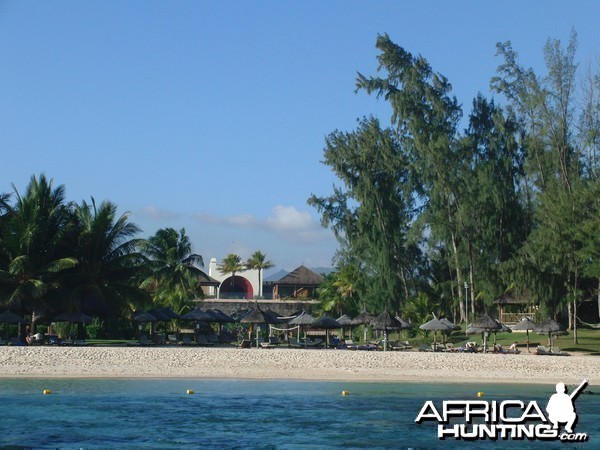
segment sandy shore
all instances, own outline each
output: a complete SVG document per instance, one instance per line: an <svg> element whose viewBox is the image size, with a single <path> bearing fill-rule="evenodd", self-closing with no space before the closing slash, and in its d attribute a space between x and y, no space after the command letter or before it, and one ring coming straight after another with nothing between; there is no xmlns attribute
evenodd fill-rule
<svg viewBox="0 0 600 450"><path fill-rule="evenodd" d="M545 383L577 383L587 377L591 384L598 384L594 378L600 373L600 358L592 356L538 356L531 354L510 355L402 352L351 351L347 350L259 349L168 347L54 347L50 346L14 347L0 347L0 377L114 377L251 378L366 381L409 381Z"/></svg>

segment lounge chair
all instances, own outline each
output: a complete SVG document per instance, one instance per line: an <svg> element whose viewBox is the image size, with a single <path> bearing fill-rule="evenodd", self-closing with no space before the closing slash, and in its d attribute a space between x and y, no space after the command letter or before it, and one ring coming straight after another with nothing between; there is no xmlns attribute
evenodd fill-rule
<svg viewBox="0 0 600 450"><path fill-rule="evenodd" d="M550 353L555 356L570 356L570 354L566 352L562 351L558 348L556 347L554 347L550 349Z"/></svg>
<svg viewBox="0 0 600 450"><path fill-rule="evenodd" d="M552 355L552 354L549 348L545 347L546 346L539 345L536 349L536 355Z"/></svg>
<svg viewBox="0 0 600 450"><path fill-rule="evenodd" d="M2 339L1 337L0 340L0 345L7 345L8 342L7 341Z"/></svg>
<svg viewBox="0 0 600 450"><path fill-rule="evenodd" d="M392 346L392 350L402 351L410 349L414 348L412 347L414 346L410 345L408 341L391 341L390 343Z"/></svg>
<svg viewBox="0 0 600 450"><path fill-rule="evenodd" d="M145 346L150 346L155 345L155 342L151 340L145 335L142 335L139 337L139 341L140 345Z"/></svg>
<svg viewBox="0 0 600 450"><path fill-rule="evenodd" d="M304 348L304 344L300 343L295 337L290 337L288 342L288 346L294 348Z"/></svg>
<svg viewBox="0 0 600 450"><path fill-rule="evenodd" d="M269 336L269 343L276 346L279 345L281 345L283 342L276 336Z"/></svg>
<svg viewBox="0 0 600 450"><path fill-rule="evenodd" d="M178 344L180 343L175 334L169 334L167 338L169 344Z"/></svg>
<svg viewBox="0 0 600 450"><path fill-rule="evenodd" d="M207 336L207 338L209 343L212 344L216 344L220 343L220 341L219 336L218 336L214 333L212 333Z"/></svg>
<svg viewBox="0 0 600 450"><path fill-rule="evenodd" d="M419 352L429 352L433 351L433 350L431 346L432 345L422 344L419 347Z"/></svg>
<svg viewBox="0 0 600 450"><path fill-rule="evenodd" d="M251 346L252 342L250 340L246 339L243 339L238 346L238 348L247 348L247 349L251 348Z"/></svg>
<svg viewBox="0 0 600 450"><path fill-rule="evenodd" d="M259 342L260 348L271 349L275 348L275 345L271 344L269 341L265 341L261 338L258 342Z"/></svg>
<svg viewBox="0 0 600 450"><path fill-rule="evenodd" d="M457 352L458 350L457 346L456 348L453 343L446 343L445 348L443 348L443 351L448 352Z"/></svg>
<svg viewBox="0 0 600 450"><path fill-rule="evenodd" d="M196 341L195 342L199 345L206 346L210 346L214 345L214 343L209 341L206 335L202 334L198 334L196 337Z"/></svg>
<svg viewBox="0 0 600 450"><path fill-rule="evenodd" d="M183 335L182 338L182 344L185 345L198 345L198 342L194 341L189 335Z"/></svg>

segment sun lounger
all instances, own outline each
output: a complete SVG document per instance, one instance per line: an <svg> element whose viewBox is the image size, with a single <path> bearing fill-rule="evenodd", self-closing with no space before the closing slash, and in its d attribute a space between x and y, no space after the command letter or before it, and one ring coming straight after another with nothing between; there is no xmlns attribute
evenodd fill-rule
<svg viewBox="0 0 600 450"><path fill-rule="evenodd" d="M149 339L148 338L146 335L141 335L139 339L139 341L140 345L147 346L155 345L155 342Z"/></svg>
<svg viewBox="0 0 600 450"><path fill-rule="evenodd" d="M192 339L189 335L183 335L182 338L182 344L185 345L198 345L198 343Z"/></svg>
<svg viewBox="0 0 600 450"><path fill-rule="evenodd" d="M246 340L242 340L238 346L238 348L247 348L247 349L251 348L251 347L252 342L249 340L244 339Z"/></svg>
<svg viewBox="0 0 600 450"><path fill-rule="evenodd" d="M202 334L200 334L196 336L196 343L199 345L206 346L210 346L214 345L214 343L209 341L206 335Z"/></svg>
<svg viewBox="0 0 600 450"><path fill-rule="evenodd" d="M565 352L559 351L561 350L557 348L553 348L551 349L541 345L537 347L536 354L538 355L559 356L569 356L569 354Z"/></svg>
<svg viewBox="0 0 600 450"><path fill-rule="evenodd" d="M433 351L432 347L429 345L425 344L421 344L419 347L419 352L429 352Z"/></svg>
<svg viewBox="0 0 600 450"><path fill-rule="evenodd" d="M174 334L169 334L167 338L167 342L170 344L179 344L180 342L178 340L176 335Z"/></svg>
<svg viewBox="0 0 600 450"><path fill-rule="evenodd" d="M269 336L269 343L273 345L281 345L283 342L276 336Z"/></svg>
<svg viewBox="0 0 600 450"><path fill-rule="evenodd" d="M453 345L455 344L451 343L446 343L445 348L444 346L443 351L448 352L457 352L458 350L458 348Z"/></svg>
<svg viewBox="0 0 600 450"><path fill-rule="evenodd" d="M260 348L268 349L272 349L276 346L268 342L260 342Z"/></svg>
<svg viewBox="0 0 600 450"><path fill-rule="evenodd" d="M407 341L398 341L399 347L401 347L401 350L408 350L413 348L413 346Z"/></svg>
<svg viewBox="0 0 600 450"><path fill-rule="evenodd" d="M288 346L294 348L304 348L304 344L299 342L296 337L290 337L288 342Z"/></svg>

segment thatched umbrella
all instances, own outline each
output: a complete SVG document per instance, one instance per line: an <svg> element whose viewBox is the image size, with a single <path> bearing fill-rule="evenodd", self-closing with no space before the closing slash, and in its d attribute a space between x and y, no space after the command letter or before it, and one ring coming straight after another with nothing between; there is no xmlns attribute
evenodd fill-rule
<svg viewBox="0 0 600 450"><path fill-rule="evenodd" d="M0 323L15 324L23 324L27 322L21 317L15 313L9 310L7 310L1 313L0 314ZM9 339L9 333L8 326L6 331L7 335L7 342Z"/></svg>
<svg viewBox="0 0 600 450"><path fill-rule="evenodd" d="M9 310L7 310L1 313L0 314L0 323L3 323L22 324L27 322L20 316L13 312Z"/></svg>
<svg viewBox="0 0 600 450"><path fill-rule="evenodd" d="M402 324L394 317L390 315L386 309L383 313L376 317L372 319L371 323L372 327L376 330L384 330L384 351L387 351L388 333L389 330L396 330L402 328Z"/></svg>
<svg viewBox="0 0 600 450"><path fill-rule="evenodd" d="M457 331L461 329L462 328L458 325L449 320L449 319L445 317L440 319L439 320L445 323L451 327L451 331Z"/></svg>
<svg viewBox="0 0 600 450"><path fill-rule="evenodd" d="M86 314L81 312L71 313L65 312L55 317L55 321L60 322L84 323L90 323L93 319L92 317Z"/></svg>
<svg viewBox="0 0 600 450"><path fill-rule="evenodd" d="M524 330L526 331L527 339L527 351L530 352L529 347L530 342L529 337L529 331L531 330L535 330L537 325L535 322L528 317L524 317L521 321L512 327L513 330Z"/></svg>
<svg viewBox="0 0 600 450"><path fill-rule="evenodd" d="M396 314L395 319L402 325L402 329L408 329L412 328L412 324L406 321L399 316L397 315Z"/></svg>
<svg viewBox="0 0 600 450"><path fill-rule="evenodd" d="M205 311L214 317L214 322L217 323L218 331L218 335L222 337L222 325L225 323L233 323L237 321L232 317L222 311L218 309L208 309Z"/></svg>
<svg viewBox="0 0 600 450"><path fill-rule="evenodd" d="M198 339L198 334L201 328L203 332L208 331L210 328L209 322L215 322L215 316L207 311L203 311L200 307L195 307L194 309L185 314L180 317L181 320L189 320L194 321L194 331L196 339Z"/></svg>
<svg viewBox="0 0 600 450"><path fill-rule="evenodd" d="M558 323L551 318L547 318L547 319L537 324L534 330L539 333L544 334L548 334L550 350L552 350L552 335L563 331L563 327Z"/></svg>
<svg viewBox="0 0 600 450"><path fill-rule="evenodd" d="M164 322L166 327L166 323L174 319L178 319L182 318L169 307L161 307L163 308L158 308L148 311L148 313L156 318L158 322ZM153 324L150 320L151 334L154 334Z"/></svg>
<svg viewBox="0 0 600 450"><path fill-rule="evenodd" d="M62 322L77 323L77 339L84 339L84 323L90 323L93 319L92 317L82 312L77 312L73 313L65 312L55 317L55 322Z"/></svg>
<svg viewBox="0 0 600 450"><path fill-rule="evenodd" d="M281 323L281 321L277 318L265 311L263 311L259 308L255 309L252 309L245 315L240 319L240 323L246 323L251 325L270 324ZM256 343L257 349L260 345L258 339L258 327L257 330L257 338Z"/></svg>
<svg viewBox="0 0 600 450"><path fill-rule="evenodd" d="M298 335L298 340L300 333L300 327L305 331L306 327L312 325L316 319L305 311L302 311L299 315L287 322L291 325L295 325L299 326ZM306 331L305 334L305 347L307 346L306 341Z"/></svg>
<svg viewBox="0 0 600 450"><path fill-rule="evenodd" d="M206 311L204 311L198 307L197 307L185 314L180 317L183 320L187 320L200 321L208 323L215 320L215 316Z"/></svg>
<svg viewBox="0 0 600 450"><path fill-rule="evenodd" d="M427 322L422 325L418 328L427 331L434 331L434 350L437 350L436 333L438 331L452 331L453 327L448 323L439 319L434 315L434 318Z"/></svg>
<svg viewBox="0 0 600 450"><path fill-rule="evenodd" d="M487 351L487 336L489 332L497 332L502 329L502 324L488 315L486 314L476 319L467 329L466 333L469 334L483 333L483 343L484 353L488 352Z"/></svg>
<svg viewBox="0 0 600 450"><path fill-rule="evenodd" d="M352 320L352 325L365 325L364 333L364 337L363 340L366 341L367 339L367 326L375 316L371 315L366 309L363 312L358 315L353 319Z"/></svg>
<svg viewBox="0 0 600 450"><path fill-rule="evenodd" d="M342 328L341 324L337 321L331 317L326 314L321 317L316 319L311 326L313 328L326 330L326 342L328 348L329 346L329 329L337 329Z"/></svg>
<svg viewBox="0 0 600 450"><path fill-rule="evenodd" d="M209 309L206 311L213 315L217 318L217 323L231 323L235 322L235 319L234 319L230 316L222 311L218 309Z"/></svg>
<svg viewBox="0 0 600 450"><path fill-rule="evenodd" d="M338 323L342 326L342 337L345 338L345 327L349 326L350 328L350 332L352 332L352 319L349 315L344 314L337 319L336 319Z"/></svg>

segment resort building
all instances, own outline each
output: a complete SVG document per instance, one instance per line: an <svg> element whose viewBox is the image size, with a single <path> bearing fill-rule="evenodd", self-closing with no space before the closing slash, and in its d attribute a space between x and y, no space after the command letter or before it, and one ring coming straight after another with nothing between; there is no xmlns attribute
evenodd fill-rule
<svg viewBox="0 0 600 450"><path fill-rule="evenodd" d="M230 273L223 273L219 270L216 258L211 258L208 269L208 278L210 282L205 283L205 295L210 298L223 299L243 299L250 300L258 296L259 292L263 291L263 298L276 300L295 299L313 299L317 297L317 289L324 280L322 275L302 265L278 280L265 282L263 277L263 289L259 290L259 271L255 269L249 269L238 272L234 276Z"/></svg>
<svg viewBox="0 0 600 450"><path fill-rule="evenodd" d="M259 271L254 269L250 269L235 273L235 277L230 273L223 273L219 270L217 261L214 257L210 259L208 275L220 283L219 286L210 287L208 295L211 297L220 298L252 299L260 292L259 287Z"/></svg>

